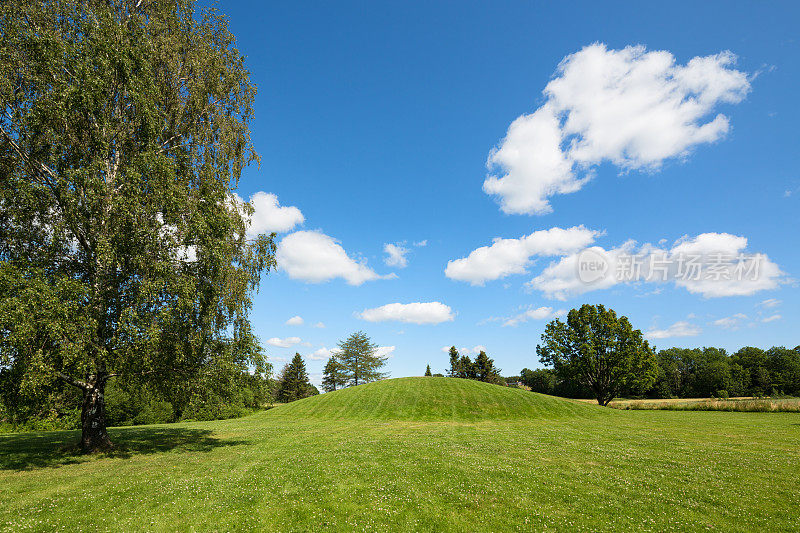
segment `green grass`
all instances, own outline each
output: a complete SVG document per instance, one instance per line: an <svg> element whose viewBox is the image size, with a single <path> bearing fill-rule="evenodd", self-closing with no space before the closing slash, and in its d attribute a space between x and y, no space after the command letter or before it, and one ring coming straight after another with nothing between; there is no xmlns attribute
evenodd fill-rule
<svg viewBox="0 0 800 533"><path fill-rule="evenodd" d="M0 526L9 531L102 530L204 531L209 530L330 531L690 531L798 531L800 524L800 416L790 413L685 412L612 410L481 383L441 378L409 378L387 381L307 399L235 420L111 429L111 435L121 450L110 456L88 457L73 454L74 432L35 433L0 436Z"/></svg>

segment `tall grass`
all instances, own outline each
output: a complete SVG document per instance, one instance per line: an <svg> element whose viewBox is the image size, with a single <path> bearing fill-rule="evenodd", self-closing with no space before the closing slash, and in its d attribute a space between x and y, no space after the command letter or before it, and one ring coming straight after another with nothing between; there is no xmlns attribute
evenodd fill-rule
<svg viewBox="0 0 800 533"><path fill-rule="evenodd" d="M763 398L761 399L709 399L682 401L670 401L656 402L634 401L617 404L611 406L619 409L642 410L702 411L757 412L800 412L800 399L777 399Z"/></svg>

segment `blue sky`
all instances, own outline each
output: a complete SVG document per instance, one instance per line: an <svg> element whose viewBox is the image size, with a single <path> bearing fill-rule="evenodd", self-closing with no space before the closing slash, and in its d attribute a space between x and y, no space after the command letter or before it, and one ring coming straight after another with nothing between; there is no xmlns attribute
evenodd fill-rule
<svg viewBox="0 0 800 533"><path fill-rule="evenodd" d="M797 344L799 255L796 237L800 196L797 87L800 82L800 9L791 3L669 2L636 12L624 4L504 2L376 3L228 2L221 4L259 90L251 132L262 165L248 167L240 183L239 196L258 199L254 229L279 229L281 269L264 277L253 308L253 324L276 368L296 350L306 356L311 373L321 373L326 351L353 331L363 330L390 355L388 369L393 376L420 375L429 362L434 371L444 371L447 361L442 346L483 347L507 376L539 365L534 351L547 319L584 303L603 303L628 317L660 347L713 345L728 348ZM673 261L679 249L760 255L761 278L749 283L617 282L588 288L576 282L573 261L588 246L619 262L620 255L666 253ZM403 260L387 265L387 243L407 250ZM510 240L471 255L497 238ZM285 323L299 315L302 325Z"/></svg>

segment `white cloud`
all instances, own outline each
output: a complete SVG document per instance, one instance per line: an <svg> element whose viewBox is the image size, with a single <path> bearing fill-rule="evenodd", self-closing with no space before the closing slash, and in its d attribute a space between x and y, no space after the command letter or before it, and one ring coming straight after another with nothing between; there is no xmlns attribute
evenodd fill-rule
<svg viewBox="0 0 800 533"><path fill-rule="evenodd" d="M406 256L409 250L400 243L395 244L387 243L384 246L384 251L387 255L384 262L387 266L401 268L405 268L408 263Z"/></svg>
<svg viewBox="0 0 800 533"><path fill-rule="evenodd" d="M777 288L786 276L765 254L751 254L746 252L747 238L724 233L706 233L694 237L684 236L668 249L647 244L637 247L635 242L629 241L616 248L607 250L597 246L565 256L549 265L538 275L526 284L531 289L543 292L547 297L561 300L592 291L629 283L672 283L694 294L699 294L707 298L715 297L752 295L760 291ZM583 272L579 270L586 262L587 257L606 267L603 273L588 281L582 278Z"/></svg>
<svg viewBox="0 0 800 533"><path fill-rule="evenodd" d="M312 326L315 328L325 328L325 324L321 321L316 323Z"/></svg>
<svg viewBox="0 0 800 533"><path fill-rule="evenodd" d="M293 316L293 317L287 320L285 324L288 325L296 326L303 325L304 321L302 317L298 316Z"/></svg>
<svg viewBox="0 0 800 533"><path fill-rule="evenodd" d="M772 322L778 320L779 320L783 317L779 314L775 314L768 317L762 319L762 322L767 323Z"/></svg>
<svg viewBox="0 0 800 533"><path fill-rule="evenodd" d="M712 322L713 325L720 327L724 329L733 330L739 329L748 318L744 313L738 313L731 316L726 317L718 319Z"/></svg>
<svg viewBox="0 0 800 533"><path fill-rule="evenodd" d="M548 307L544 307L532 308L504 320L502 326L505 327L512 326L512 327L531 320L550 320L557 317L563 316L567 313L565 309L554 310L552 307Z"/></svg>
<svg viewBox="0 0 800 533"><path fill-rule="evenodd" d="M313 360L325 360L331 357L337 349L331 350L323 346L317 350L308 355L308 359Z"/></svg>
<svg viewBox="0 0 800 533"><path fill-rule="evenodd" d="M247 238L251 239L262 233L282 233L290 231L296 226L303 223L305 219L299 208L292 206L280 206L278 199L275 194L259 191L250 197L249 202L254 209L249 218L247 232ZM236 204L240 206L245 202L239 195L234 194Z"/></svg>
<svg viewBox="0 0 800 533"><path fill-rule="evenodd" d="M394 352L396 348L395 346L379 346L376 350L376 355L383 357L389 358L393 357Z"/></svg>
<svg viewBox="0 0 800 533"><path fill-rule="evenodd" d="M420 241L414 242L414 246L419 247L423 247L427 246L428 242L427 239L425 239Z"/></svg>
<svg viewBox="0 0 800 533"><path fill-rule="evenodd" d="M645 337L649 339L661 339L681 337L691 337L699 335L702 332L701 328L686 321L679 321L664 329L653 329L645 333Z"/></svg>
<svg viewBox="0 0 800 533"><path fill-rule="evenodd" d="M289 337L281 339L281 338L274 337L267 340L267 344L274 346L283 348L287 348L301 343L303 341L298 337Z"/></svg>
<svg viewBox="0 0 800 533"><path fill-rule="evenodd" d="M460 355L465 355L478 354L482 351L487 353L487 348L483 345L477 345L471 348L467 347L456 348ZM451 347L452 346L444 346L441 348L441 352L448 353Z"/></svg>
<svg viewBox="0 0 800 533"><path fill-rule="evenodd" d="M759 303L757 306L765 308L774 308L778 306L782 303L782 301L774 298L769 298L771 299L766 299Z"/></svg>
<svg viewBox="0 0 800 533"><path fill-rule="evenodd" d="M486 246L475 249L467 257L449 261L444 274L451 279L468 282L473 285L482 285L487 281L495 280L509 275L526 273L535 256L553 256L562 255L582 249L592 243L601 232L588 229L581 225L565 229L554 227L547 230L539 230L518 239L495 238L491 246Z"/></svg>
<svg viewBox="0 0 800 533"><path fill-rule="evenodd" d="M593 167L608 160L622 170L636 169L653 170L659 168L665 160L685 156L697 145L717 141L729 130L729 119L723 114L710 115L720 103L738 103L749 92L750 84L746 74L732 68L736 58L731 52L694 58L684 65L676 64L673 55L666 51L647 52L643 46L630 46L620 50L608 50L604 44L596 43L564 58L558 67L555 76L544 89L545 103L531 114L521 116L512 122L504 139L488 156L487 167L500 173L488 175L483 187L485 192L498 197L502 210L507 213L543 214L552 211L548 198L554 195L576 192L591 178Z"/></svg>
<svg viewBox="0 0 800 533"><path fill-rule="evenodd" d="M416 302L407 304L397 303L388 304L372 309L366 309L359 314L359 318L371 322L396 321L408 323L421 324L437 324L448 321L454 320L454 314L449 306L438 302Z"/></svg>
<svg viewBox="0 0 800 533"><path fill-rule="evenodd" d="M325 282L335 278L341 278L351 285L360 285L365 282L394 276L380 276L364 263L351 259L336 239L317 231L298 231L288 235L282 239L277 248L276 257L278 268L287 273L290 278L313 283Z"/></svg>

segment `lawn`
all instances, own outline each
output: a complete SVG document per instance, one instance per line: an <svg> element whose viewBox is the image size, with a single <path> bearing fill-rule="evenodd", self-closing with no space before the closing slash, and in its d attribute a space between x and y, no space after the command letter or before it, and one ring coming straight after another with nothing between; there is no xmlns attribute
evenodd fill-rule
<svg viewBox="0 0 800 533"><path fill-rule="evenodd" d="M487 384L447 378L400 378L307 399L235 420L113 429L110 434L120 450L111 456L77 456L70 445L78 434L65 432L0 435L0 522L6 530L121 530L420 531L502 531L507 530L608 531L800 531L800 416L794 413L699 412L614 410Z"/></svg>

